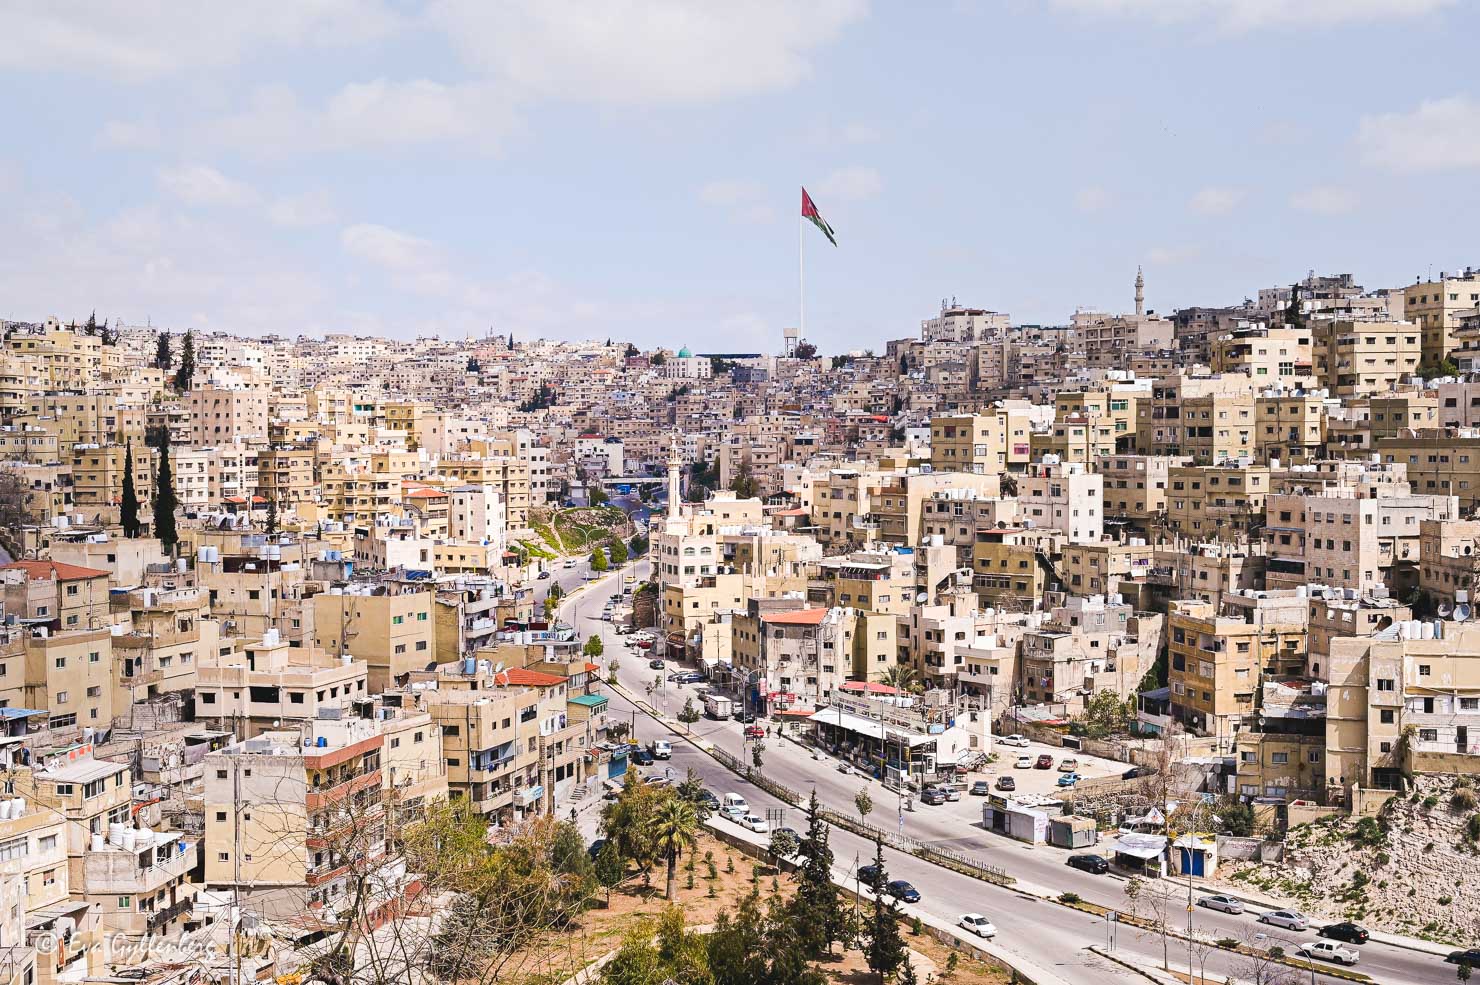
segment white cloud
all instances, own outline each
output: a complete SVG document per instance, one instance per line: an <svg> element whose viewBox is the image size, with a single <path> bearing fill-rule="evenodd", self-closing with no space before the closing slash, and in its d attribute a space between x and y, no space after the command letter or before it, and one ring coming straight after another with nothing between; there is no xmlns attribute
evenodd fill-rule
<svg viewBox="0 0 1480 985"><path fill-rule="evenodd" d="M1194 213L1207 216L1220 216L1230 214L1243 199L1244 193L1240 189L1223 186L1209 186L1198 191L1192 198L1189 206Z"/></svg>
<svg viewBox="0 0 1480 985"><path fill-rule="evenodd" d="M878 172L873 168L861 166L853 166L834 170L815 186L814 200L820 196L833 201L860 201L875 198L883 191L883 181Z"/></svg>
<svg viewBox="0 0 1480 985"><path fill-rule="evenodd" d="M226 176L214 168L201 164L186 164L175 167L160 168L157 174L157 180L162 190L188 205L201 206L241 206L250 202L256 197L248 185Z"/></svg>
<svg viewBox="0 0 1480 985"><path fill-rule="evenodd" d="M446 268L446 258L443 250L431 241L377 224L362 223L346 227L341 234L341 244L348 254L381 269L391 275L392 283L399 289L422 295L451 297L457 290L456 280Z"/></svg>
<svg viewBox="0 0 1480 985"><path fill-rule="evenodd" d="M140 123L117 120L105 122L94 141L95 146L103 148L122 149L149 149L158 145L160 136L157 127L150 123Z"/></svg>
<svg viewBox="0 0 1480 985"><path fill-rule="evenodd" d="M1350 190L1342 187L1330 185L1321 185L1293 194L1290 199L1290 206L1298 210L1321 215L1334 216L1349 214L1355 210L1358 204L1357 196Z"/></svg>
<svg viewBox="0 0 1480 985"><path fill-rule="evenodd" d="M257 156L272 157L357 147L407 145L457 140L491 149L519 127L512 103L492 86L480 83L449 85L422 79L400 82L379 79L342 86L319 107L304 106L293 91L283 86L265 86L254 92L248 108L217 123L211 129L217 141Z"/></svg>
<svg viewBox="0 0 1480 985"><path fill-rule="evenodd" d="M231 66L267 47L336 46L360 44L386 36L402 21L382 0L298 0L283 4L242 3L235 0L200 0L184 4L153 0L125 4L39 3L6 4L4 44L0 49L0 68L45 71L68 69L135 78L153 77Z"/></svg>
<svg viewBox="0 0 1480 985"><path fill-rule="evenodd" d="M1243 33L1258 30L1314 25L1328 27L1340 24L1423 17L1456 4L1458 0L1053 0L1057 6L1069 11L1097 16L1128 16L1168 23L1207 23L1227 33Z"/></svg>
<svg viewBox="0 0 1480 985"><path fill-rule="evenodd" d="M697 102L782 89L807 77L812 70L811 53L834 40L866 11L865 0L814 0L808 4L779 0L753 0L749 4L693 3L686 0L611 0L595 4L574 0L440 0L429 15L471 66L537 96L609 103Z"/></svg>
<svg viewBox="0 0 1480 985"><path fill-rule="evenodd" d="M1480 103L1466 96L1453 97L1425 101L1409 113L1391 113L1366 116L1360 121L1357 142L1366 163L1396 171L1411 173L1480 167Z"/></svg>
<svg viewBox="0 0 1480 985"><path fill-rule="evenodd" d="M278 198L268 209L268 218L275 225L288 228L304 228L323 225L334 221L335 213L326 196L318 193L310 193L302 195Z"/></svg>
<svg viewBox="0 0 1480 985"><path fill-rule="evenodd" d="M726 210L733 221L749 225L764 225L775 221L779 214L776 204L763 186L756 182L740 180L715 180L707 183L698 190L698 198L702 203Z"/></svg>
<svg viewBox="0 0 1480 985"><path fill-rule="evenodd" d="M1079 189L1075 195L1075 206L1080 212L1091 213L1102 211L1110 205L1112 200L1110 193L1102 186L1094 185Z"/></svg>
<svg viewBox="0 0 1480 985"><path fill-rule="evenodd" d="M1187 262L1197 258L1200 254L1200 248L1194 245L1182 246L1157 246L1148 250L1146 257L1149 264L1159 266L1173 266Z"/></svg>

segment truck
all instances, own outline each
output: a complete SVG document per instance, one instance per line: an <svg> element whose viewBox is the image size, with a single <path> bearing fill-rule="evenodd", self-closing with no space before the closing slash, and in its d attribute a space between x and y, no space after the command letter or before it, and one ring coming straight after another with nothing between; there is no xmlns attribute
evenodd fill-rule
<svg viewBox="0 0 1480 985"><path fill-rule="evenodd" d="M1296 950L1296 954L1307 958L1324 960L1349 966L1357 964L1360 958L1360 953L1353 948L1346 947L1333 941L1319 941L1299 946Z"/></svg>
<svg viewBox="0 0 1480 985"><path fill-rule="evenodd" d="M719 695L709 694L704 697L705 714L709 717L716 720L726 720L730 718L733 712L733 703L730 698Z"/></svg>

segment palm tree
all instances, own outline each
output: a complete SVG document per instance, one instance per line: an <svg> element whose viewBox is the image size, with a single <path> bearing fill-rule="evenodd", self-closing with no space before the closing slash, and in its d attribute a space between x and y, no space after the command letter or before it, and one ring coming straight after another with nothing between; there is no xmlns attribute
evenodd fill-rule
<svg viewBox="0 0 1480 985"><path fill-rule="evenodd" d="M882 677L882 683L895 688L902 693L919 693L924 690L923 685L915 668L908 665L896 663L887 668Z"/></svg>
<svg viewBox="0 0 1480 985"><path fill-rule="evenodd" d="M693 803L677 797L671 797L660 807L655 819L653 828L656 850L665 857L667 866L666 899L673 902L676 897L676 870L678 857L685 851L693 851L696 846L700 822Z"/></svg>

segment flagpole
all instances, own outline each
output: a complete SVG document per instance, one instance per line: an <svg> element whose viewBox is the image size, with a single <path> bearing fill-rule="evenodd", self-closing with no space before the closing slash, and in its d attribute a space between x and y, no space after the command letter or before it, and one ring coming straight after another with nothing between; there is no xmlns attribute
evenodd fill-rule
<svg viewBox="0 0 1480 985"><path fill-rule="evenodd" d="M801 224L803 219L799 216L799 315L798 340L806 339L805 326L805 275L804 254L805 228Z"/></svg>

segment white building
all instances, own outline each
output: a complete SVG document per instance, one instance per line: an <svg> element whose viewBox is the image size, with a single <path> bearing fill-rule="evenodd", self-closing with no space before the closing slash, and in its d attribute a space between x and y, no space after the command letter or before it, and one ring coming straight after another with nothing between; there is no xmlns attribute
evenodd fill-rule
<svg viewBox="0 0 1480 985"><path fill-rule="evenodd" d="M451 538L465 542L495 546L501 554L505 546L506 510L502 496L490 486L482 484L454 487L449 494L448 532Z"/></svg>
<svg viewBox="0 0 1480 985"><path fill-rule="evenodd" d="M1063 531L1072 543L1092 543L1100 540L1103 532L1103 476L1088 471L1083 463L1059 463L1057 456L1046 455L1042 463L1030 466L1028 473L1019 480L1020 516L1034 525Z"/></svg>

